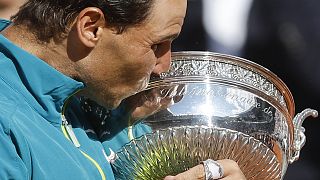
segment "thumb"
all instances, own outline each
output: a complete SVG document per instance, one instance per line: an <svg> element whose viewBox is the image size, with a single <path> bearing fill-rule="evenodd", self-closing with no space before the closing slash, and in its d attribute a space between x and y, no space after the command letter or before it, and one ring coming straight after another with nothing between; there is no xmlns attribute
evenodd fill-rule
<svg viewBox="0 0 320 180"><path fill-rule="evenodd" d="M166 180L175 180L175 176L167 176L163 179Z"/></svg>

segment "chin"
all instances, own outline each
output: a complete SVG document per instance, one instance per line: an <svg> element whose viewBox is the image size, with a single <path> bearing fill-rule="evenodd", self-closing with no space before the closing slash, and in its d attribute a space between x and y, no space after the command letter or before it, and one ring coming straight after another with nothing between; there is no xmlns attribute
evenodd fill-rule
<svg viewBox="0 0 320 180"><path fill-rule="evenodd" d="M119 108L119 106L121 102L122 101L115 101L110 109L116 109L118 106Z"/></svg>
<svg viewBox="0 0 320 180"><path fill-rule="evenodd" d="M120 101L113 99L108 98L108 99L93 97L91 98L89 98L93 100L100 105L109 110L110 110L114 109L118 107L120 103Z"/></svg>

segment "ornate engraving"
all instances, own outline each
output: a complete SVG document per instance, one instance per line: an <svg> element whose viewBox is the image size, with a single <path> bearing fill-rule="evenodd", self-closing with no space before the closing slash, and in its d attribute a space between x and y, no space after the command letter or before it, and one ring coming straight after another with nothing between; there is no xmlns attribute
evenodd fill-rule
<svg viewBox="0 0 320 180"><path fill-rule="evenodd" d="M237 81L248 85L260 91L273 98L283 106L287 109L287 106L283 96L274 84L265 77L249 68L250 67L243 67L238 64L233 64L226 62L220 62L214 59L206 60L195 58L192 59L183 59L181 60L177 59L173 61L171 67L169 71L161 74L161 78L179 77L192 76L200 76L206 78L214 78L225 79L231 81Z"/></svg>

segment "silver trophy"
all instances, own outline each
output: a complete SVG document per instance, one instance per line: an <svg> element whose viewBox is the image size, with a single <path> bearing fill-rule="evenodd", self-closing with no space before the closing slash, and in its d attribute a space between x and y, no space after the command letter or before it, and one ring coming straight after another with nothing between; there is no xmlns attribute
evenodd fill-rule
<svg viewBox="0 0 320 180"><path fill-rule="evenodd" d="M140 123L149 128L150 132L138 138L134 139L117 153L118 158L113 165L117 179L162 179L168 175L174 175L183 172L209 158L214 159L231 159L237 162L248 180L252 179L282 179L289 164L297 160L301 149L306 141L302 125L303 121L309 116L317 117L317 111L308 108L295 116L295 107L292 95L286 85L274 74L265 68L259 65L244 59L232 56L207 52L177 52L172 54L172 64L170 70L156 79L151 79L148 88L143 92L138 104L142 105L151 115L145 114L134 119L141 119L135 123Z"/></svg>

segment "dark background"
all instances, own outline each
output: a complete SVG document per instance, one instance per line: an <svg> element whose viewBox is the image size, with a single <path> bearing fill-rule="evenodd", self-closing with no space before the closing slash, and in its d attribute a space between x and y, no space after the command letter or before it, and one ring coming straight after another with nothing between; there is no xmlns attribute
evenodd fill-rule
<svg viewBox="0 0 320 180"><path fill-rule="evenodd" d="M320 59L320 21L319 0L284 0L280 1L276 0L253 0L252 6L249 14L247 38L242 50L240 56L255 62L269 69L284 81L291 91L295 100L296 114L307 108L312 108L320 111ZM317 130L320 126L320 119L307 118L303 125L306 130L307 141L301 152L299 160L289 165L285 178L285 180L297 180L301 179L310 180L320 180L320 150ZM208 42L210 39L202 23L202 0L195 1L189 0L187 15L182 33L173 45L173 51L193 50L208 51L206 50L222 53L213 49L209 49Z"/></svg>

